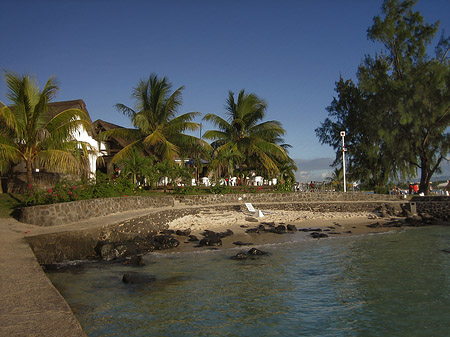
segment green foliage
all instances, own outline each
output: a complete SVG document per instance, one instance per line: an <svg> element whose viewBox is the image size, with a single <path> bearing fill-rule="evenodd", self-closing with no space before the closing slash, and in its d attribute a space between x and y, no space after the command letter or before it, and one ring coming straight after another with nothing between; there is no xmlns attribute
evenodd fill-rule
<svg viewBox="0 0 450 337"><path fill-rule="evenodd" d="M231 189L229 186L225 185L215 184L215 185L210 187L209 189L210 193L215 194L227 194L231 193Z"/></svg>
<svg viewBox="0 0 450 337"><path fill-rule="evenodd" d="M48 104L54 97L59 88L57 82L53 77L48 80L41 92L34 78L27 75L21 76L9 72L5 72L4 78L8 88L7 98L13 103L11 109L0 102L0 172L6 172L14 163L25 162L27 171L27 184L29 185L33 183L32 171L34 167L43 167L73 174L77 174L87 171L87 159L91 148L89 144L75 140L74 132L81 127L88 131L92 125L88 114L84 111L77 109L69 109L56 114L53 114Z"/></svg>
<svg viewBox="0 0 450 337"><path fill-rule="evenodd" d="M172 92L172 87L170 83L165 77L161 78L152 73L147 81L140 81L134 90L132 95L135 100L135 107L131 108L117 103L116 108L131 119L134 129L119 128L102 132L99 136L100 140L106 140L112 137L120 137L127 140L131 143L113 157L113 163L118 162L128 157L134 147L154 156L160 161L173 160L185 153L203 148L210 148L209 144L198 138L184 133L185 130L196 131L200 125L191 121L200 113L190 112L177 116L177 109L181 105L183 86Z"/></svg>
<svg viewBox="0 0 450 337"><path fill-rule="evenodd" d="M215 151L213 162L213 167L217 169L231 174L237 166L241 174L244 169L248 171L252 170L263 171L270 175L279 173L279 163L289 160L286 150L287 146L282 138L285 132L279 121L268 121L262 122L265 116L267 106L266 102L253 93L248 94L242 89L235 100L234 93L230 91L226 106L227 120L214 114L205 115L204 120L211 122L219 129L206 131L203 137L213 140L212 145Z"/></svg>
<svg viewBox="0 0 450 337"><path fill-rule="evenodd" d="M337 150L334 166L339 166L341 154L339 131L346 131L346 138L348 165L351 179L358 180L378 191L383 191L389 180L414 176L419 169L421 174L420 191L427 193L430 180L433 174L438 171L442 160L446 157L450 147L450 137L448 131L450 124L450 61L448 55L450 48L450 39L442 37L436 48L436 54L433 58L427 54L428 47L437 31L438 24L425 24L421 15L413 10L414 1L385 0L382 7L382 16L374 17L374 24L368 29L368 36L372 41L381 43L385 49L374 57L366 56L358 69L356 84L349 80L340 79L336 84L337 96L328 108L329 116L315 132L322 143L330 145Z"/></svg>
<svg viewBox="0 0 450 337"><path fill-rule="evenodd" d="M84 181L71 181L65 180L57 183L51 188L42 190L36 189L30 186L27 192L21 196L22 203L27 206L56 203L66 202L96 198L102 198L128 196L133 195L140 194L141 190L134 185L130 180L125 177L119 177L115 179L110 179L104 173L97 172L97 178Z"/></svg>

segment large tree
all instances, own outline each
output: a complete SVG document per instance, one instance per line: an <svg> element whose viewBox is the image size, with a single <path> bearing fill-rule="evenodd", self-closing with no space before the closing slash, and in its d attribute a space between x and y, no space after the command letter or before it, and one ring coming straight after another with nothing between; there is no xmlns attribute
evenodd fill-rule
<svg viewBox="0 0 450 337"><path fill-rule="evenodd" d="M117 153L112 160L113 163L128 157L133 148L140 152L153 155L160 161L168 160L172 162L175 158L183 155L189 155L190 151L198 150L199 146L206 148L210 145L196 137L182 133L187 130L196 131L201 125L192 121L200 113L190 112L177 116L177 111L182 102L182 94L183 86L171 92L172 85L165 77L161 78L152 73L148 80L139 82L132 95L135 100L134 109L122 104L117 104L116 108L131 119L134 128L118 128L102 132L99 136L100 139L105 140L111 137L120 137L128 140L130 144Z"/></svg>
<svg viewBox="0 0 450 337"><path fill-rule="evenodd" d="M82 128L89 130L92 126L89 114L79 109L69 109L55 114L47 104L53 99L59 88L57 82L52 76L40 92L36 80L28 75L21 76L10 72L5 72L4 76L8 89L7 97L12 103L10 107L0 102L0 170L3 174L14 164L24 161L26 166L28 186L33 184L33 171L34 167L43 167L47 169L76 174L83 172L86 168L88 155L91 150L89 144L75 140L75 133Z"/></svg>
<svg viewBox="0 0 450 337"><path fill-rule="evenodd" d="M222 165L229 168L238 166L241 172L244 166L248 169L264 170L268 175L278 174L280 163L288 162L289 158L286 151L286 146L283 142L283 136L285 132L279 121L263 121L266 113L267 106L266 102L253 93L246 93L242 89L235 100L234 93L230 91L227 101L226 108L226 113L227 117L225 119L215 114L208 114L204 116L204 120L212 122L219 130L209 130L204 134L204 138L213 140L212 145L216 152L216 158L222 158L227 161ZM240 155L230 156L231 151ZM230 165L230 160L234 160L234 163Z"/></svg>
<svg viewBox="0 0 450 337"><path fill-rule="evenodd" d="M413 10L416 1L385 0L382 6L382 15L374 18L374 22L368 31L368 38L383 45L383 50L374 56L366 56L358 69L358 82L352 89L358 97L357 101L348 100L347 92L353 84L341 80L336 86L339 97L335 99L329 109L330 117L316 131L321 141L337 148L334 138L335 127L339 126L348 131L349 139L353 141L349 147L350 164L356 177L363 180L368 176L362 172L372 171L372 177L379 176L375 185L385 184L388 178L395 178L399 175L412 178L420 170L420 192L427 193L431 177L439 168L442 161L446 158L450 144L447 129L450 124L450 82L449 39L441 37L433 57L429 55L430 45L437 31L439 23L429 24L425 23L420 13ZM333 114L338 106L342 107L344 119L335 118ZM349 123L359 119L359 123Z"/></svg>

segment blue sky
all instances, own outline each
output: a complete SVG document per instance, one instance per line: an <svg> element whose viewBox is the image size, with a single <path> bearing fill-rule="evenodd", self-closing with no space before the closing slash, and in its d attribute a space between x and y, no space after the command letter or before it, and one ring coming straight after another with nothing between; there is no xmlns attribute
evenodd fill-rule
<svg viewBox="0 0 450 337"><path fill-rule="evenodd" d="M268 102L267 118L281 121L286 131L286 142L292 145L290 156L307 164L308 170L299 169L304 175L313 170L316 162L321 176L329 167L322 158L335 157L331 147L320 145L314 131L327 116L326 108L334 96L334 84L341 74L345 78L353 77L364 54L372 54L382 47L367 40L366 32L374 16L381 14L381 0L348 0L246 1L240 0L218 1L197 0L187 1L109 1L67 0L13 1L3 0L2 5L2 18L0 22L0 69L35 75L42 86L50 76L55 75L60 82L61 89L56 100L84 99L93 120L100 119L128 127L129 120L113 108L117 102L132 106L131 91L140 79L146 79L152 73L168 77L175 88L184 85L184 103L179 112L198 111L204 114L208 113L223 114L228 89L236 93L241 89L255 93ZM417 7L427 22L441 21L441 28L450 34L450 0L419 0ZM0 81L0 101L7 103L5 84ZM309 175L305 179L316 178Z"/></svg>

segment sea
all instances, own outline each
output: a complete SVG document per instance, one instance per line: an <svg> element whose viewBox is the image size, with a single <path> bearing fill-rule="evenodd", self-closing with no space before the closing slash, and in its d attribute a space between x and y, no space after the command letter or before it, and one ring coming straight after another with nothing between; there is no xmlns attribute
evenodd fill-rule
<svg viewBox="0 0 450 337"><path fill-rule="evenodd" d="M184 253L150 253L143 258L147 266L135 267L118 264L90 263L82 267L47 273L50 279L69 304L88 336L450 336L450 227L431 226L384 233L317 239L306 239L284 243L263 245L258 248L271 254L241 261L229 259L238 252L249 250L243 247L226 250L206 250ZM133 285L122 283L122 276L131 272L156 276L156 281L147 284Z"/></svg>

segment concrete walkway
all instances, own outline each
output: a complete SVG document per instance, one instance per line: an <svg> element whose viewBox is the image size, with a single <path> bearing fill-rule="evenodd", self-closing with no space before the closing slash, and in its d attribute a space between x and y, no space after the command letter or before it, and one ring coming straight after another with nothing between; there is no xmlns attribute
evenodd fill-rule
<svg viewBox="0 0 450 337"><path fill-rule="evenodd" d="M46 276L24 238L24 233L17 230L23 226L14 219L0 219L0 336L45 336L49 337L74 336L86 336L81 326L75 317L66 301Z"/></svg>
<svg viewBox="0 0 450 337"><path fill-rule="evenodd" d="M124 220L171 208L171 207L135 210L87 220L60 226L43 227L22 223L12 218L0 218L0 336L40 336L51 337L86 336L81 326L66 301L49 280L39 264L31 249L25 240L25 236L29 236L59 232L87 229L117 223Z"/></svg>

